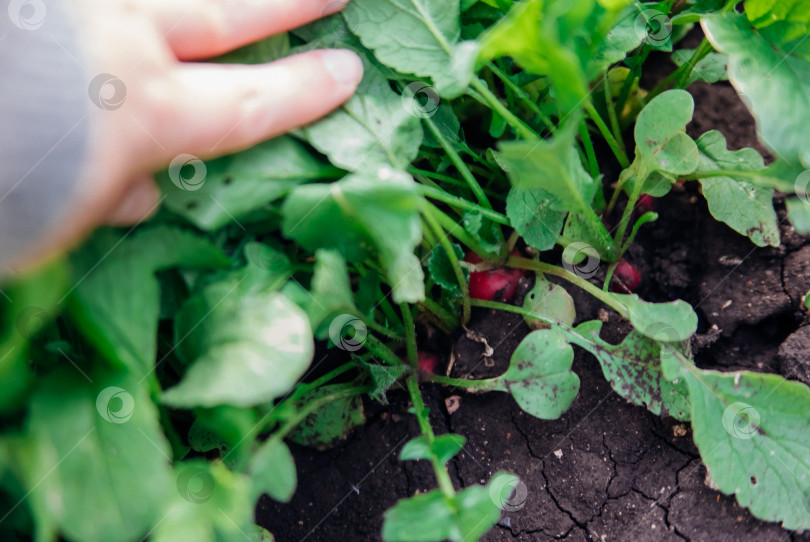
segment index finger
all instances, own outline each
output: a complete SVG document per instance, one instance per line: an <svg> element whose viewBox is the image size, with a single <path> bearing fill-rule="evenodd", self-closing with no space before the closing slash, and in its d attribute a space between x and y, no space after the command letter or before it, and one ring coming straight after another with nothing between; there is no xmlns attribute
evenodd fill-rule
<svg viewBox="0 0 810 542"><path fill-rule="evenodd" d="M168 2L164 0L150 0L148 11L155 18L159 29L177 58L181 60L189 60L209 58L278 33L292 29L322 17L336 13L346 5L349 0L177 0Z"/></svg>

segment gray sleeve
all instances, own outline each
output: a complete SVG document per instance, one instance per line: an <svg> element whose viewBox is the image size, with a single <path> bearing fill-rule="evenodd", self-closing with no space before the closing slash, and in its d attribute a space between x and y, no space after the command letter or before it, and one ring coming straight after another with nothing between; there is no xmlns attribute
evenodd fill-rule
<svg viewBox="0 0 810 542"><path fill-rule="evenodd" d="M0 9L0 268L5 267L63 220L76 194L88 136L87 116L89 101L87 77L82 66L77 34L61 0L10 0L7 14Z"/></svg>

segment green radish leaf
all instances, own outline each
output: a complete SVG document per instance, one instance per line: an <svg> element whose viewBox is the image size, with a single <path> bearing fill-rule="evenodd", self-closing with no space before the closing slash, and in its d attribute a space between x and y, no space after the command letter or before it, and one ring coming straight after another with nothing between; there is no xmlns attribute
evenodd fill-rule
<svg viewBox="0 0 810 542"><path fill-rule="evenodd" d="M629 1L599 2L592 0L577 0L572 2L528 0L515 3L509 13L481 37L481 60L487 60L504 56L512 57L521 67L533 74L549 76L555 89L555 98L560 111L564 114L578 110L582 101L588 97L588 80L597 76L613 62L621 60L626 52L636 47L641 41L641 36L630 36L629 13L620 19L621 11ZM617 23L620 29L618 33L610 35Z"/></svg>
<svg viewBox="0 0 810 542"><path fill-rule="evenodd" d="M368 393L369 397L383 404L388 404L386 393L398 379L411 371L411 367L405 364L397 366L381 365L359 361L360 365L368 372L373 388Z"/></svg>
<svg viewBox="0 0 810 542"><path fill-rule="evenodd" d="M502 375L489 381L488 389L502 391L510 393L522 409L533 416L543 419L557 419L572 403L579 389L579 377L570 370L573 359L573 350L560 332L553 330L536 330L527 335L515 350L511 358L508 370Z"/></svg>
<svg viewBox="0 0 810 542"><path fill-rule="evenodd" d="M282 228L285 236L294 240L307 249L336 248L346 260L352 263L359 263L375 254L386 271L395 302L418 302L424 298L423 272L419 260L413 253L421 238L421 224L419 214L420 198L412 178L404 173L387 168L376 170L352 174L337 182L329 184L314 184L297 187L287 199L282 209L284 217Z"/></svg>
<svg viewBox="0 0 810 542"><path fill-rule="evenodd" d="M346 438L351 429L365 423L365 417L362 400L358 395L348 396L342 395L327 403L311 414L291 432L288 438L295 443L320 450L324 450L333 447ZM323 386L307 393L297 402L299 409L311 403L346 389L346 385L341 384Z"/></svg>
<svg viewBox="0 0 810 542"><path fill-rule="evenodd" d="M806 90L810 84L810 60L791 54L791 49L782 49L752 27L745 15L732 12L725 12L705 16L701 23L708 39L717 50L729 55L729 79L751 110L757 122L759 133L765 144L787 160L800 161L806 166L810 165L810 145L806 136L807 127L810 122L810 98Z"/></svg>
<svg viewBox="0 0 810 542"><path fill-rule="evenodd" d="M52 523L69 539L93 542L127 541L139 538L161 520L173 483L169 462L170 449L159 423L157 410L151 400L148 385L139 385L137 376L90 371L87 378L70 367L56 370L37 381L37 389L31 400L25 433L9 445L11 466L29 492L27 498L36 514L46 515L45 525Z"/></svg>
<svg viewBox="0 0 810 542"><path fill-rule="evenodd" d="M677 175L687 175L694 172L698 164L698 150L696 144L685 132L685 127L692 119L694 108L694 102L690 94L683 90L669 90L654 98L644 108L639 115L634 130L637 152L648 170L658 170Z"/></svg>
<svg viewBox="0 0 810 542"><path fill-rule="evenodd" d="M550 205L550 210L582 212L589 210L597 189L597 184L584 169L577 152L573 145L573 129L577 124L569 121L570 128L563 128L551 141L511 141L500 144L497 158L501 166L507 173L513 185L519 189L530 189L541 188L555 198Z"/></svg>
<svg viewBox="0 0 810 542"><path fill-rule="evenodd" d="M192 449L203 453L215 449L219 450L221 459L225 465L235 470L242 469L246 461L252 452L255 441L255 430L259 421L257 413L253 409L234 407L225 405L212 408L200 409L195 412L197 416L189 430L188 441Z"/></svg>
<svg viewBox="0 0 810 542"><path fill-rule="evenodd" d="M749 509L754 516L767 521L780 521L785 529L797 530L810 528L810 405L810 389L802 383L788 381L777 375L742 372L730 374L700 370L693 367L686 377L692 404L692 424L695 441L714 484L724 493L735 494L738 502Z"/></svg>
<svg viewBox="0 0 810 542"><path fill-rule="evenodd" d="M310 300L306 308L316 338L325 339L328 335L328 321L329 317L339 313L348 313L353 314L357 312L350 283L348 270L345 262L340 253L334 250L320 249L315 252L316 261L312 280Z"/></svg>
<svg viewBox="0 0 810 542"><path fill-rule="evenodd" d="M606 69L625 59L628 53L641 45L646 34L639 32L637 20L640 12L636 6L632 5L626 7L622 10L615 23L606 36L592 60L589 71L593 73ZM615 6L608 7L620 8L627 2L615 2Z"/></svg>
<svg viewBox="0 0 810 542"><path fill-rule="evenodd" d="M329 157L331 163L346 170L364 172L375 171L383 165L403 169L415 159L423 138L423 133L419 118L403 106L403 98L391 90L388 80L373 66L365 64L365 73L356 93L340 108L320 121L302 129L301 134L315 148Z"/></svg>
<svg viewBox="0 0 810 542"><path fill-rule="evenodd" d="M637 294L611 294L611 296L623 304L628 310L628 317L635 328L643 335L656 340L661 340L669 342L684 341L690 338L696 332L698 320L697 315L689 304L681 300L664 303L651 303L641 300Z"/></svg>
<svg viewBox="0 0 810 542"><path fill-rule="evenodd" d="M246 531L255 531L252 525L254 503L251 499L250 479L240 474L231 472L222 463L191 460L175 464L175 489L174 498L166 506L161 519L150 533L149 540L156 542L215 542L244 540Z"/></svg>
<svg viewBox="0 0 810 542"><path fill-rule="evenodd" d="M451 459L460 452L466 442L466 438L462 436L454 434L446 434L435 437L432 445L428 442L427 438L423 436L416 437L404 445L400 452L399 460L430 460L433 456L437 457L442 466L444 465Z"/></svg>
<svg viewBox="0 0 810 542"><path fill-rule="evenodd" d="M500 226L487 219L478 211L471 211L464 213L462 219L462 223L465 229L481 247L488 250L490 256L496 257L501 247L500 243L497 240L497 232ZM486 256L486 254L480 254L479 256Z"/></svg>
<svg viewBox="0 0 810 542"><path fill-rule="evenodd" d="M431 78L440 94L447 99L455 98L465 91L473 75L474 64L478 53L477 43L470 41L461 42L461 30L459 0L356 0L347 5L343 14L350 23L351 29L382 63L401 72ZM390 36L398 36L395 41Z"/></svg>
<svg viewBox="0 0 810 542"><path fill-rule="evenodd" d="M736 179L729 177L711 177L701 179L702 190L710 211L715 218L727 224L739 233L748 236L756 246L769 246L778 247L780 243L780 236L776 213L773 206L773 189L756 186L742 179ZM761 170L764 166L762 156L755 150L750 148L734 151L727 150L724 136L719 131L709 131L696 140L700 153L697 172L705 172L716 170Z"/></svg>
<svg viewBox="0 0 810 542"><path fill-rule="evenodd" d="M263 443L255 453L249 465L249 474L252 481L252 487L251 502L255 503L262 494L267 494L276 501L288 503L294 494L297 484L297 474L293 458L287 446L282 440L271 437Z"/></svg>
<svg viewBox="0 0 810 542"><path fill-rule="evenodd" d="M633 330L619 345L612 345L602 340L599 335L602 327L602 322L596 320L583 323L574 329L559 327L571 343L578 345L592 354L599 362L606 378L616 392L631 403L645 407L654 414L664 416L669 415L680 420L689 420L690 406L687 387L683 380L673 383L663 375L660 358L661 344Z"/></svg>
<svg viewBox="0 0 810 542"><path fill-rule="evenodd" d="M786 198L786 204L790 220L796 232L803 234L810 234L810 202L805 198Z"/></svg>
<svg viewBox="0 0 810 542"><path fill-rule="evenodd" d="M398 501L396 505L386 511L382 534L383 540L387 542L439 542L445 540L456 542L475 542L494 525L500 517L500 508L509 497L499 494L508 484L515 484L515 476L504 472L498 472L492 478L488 486L474 486L463 489L452 498L446 497L441 491L435 490Z"/></svg>
<svg viewBox="0 0 810 542"><path fill-rule="evenodd" d="M554 247L561 232L565 220L566 212L553 209L553 196L543 188L525 188L512 187L507 197L506 204L506 213L511 223L527 244L541 251L549 250Z"/></svg>
<svg viewBox="0 0 810 542"><path fill-rule="evenodd" d="M428 268L430 275L436 283L449 293L455 296L461 296L461 291L452 266L443 245L436 245L431 252L428 261ZM452 243L453 250L460 262L464 257L464 252L460 245ZM462 272L467 280L469 279L469 270L466 268L462 268Z"/></svg>
<svg viewBox="0 0 810 542"><path fill-rule="evenodd" d="M178 355L187 362L194 361L180 383L164 392L162 399L164 403L176 407L213 406L225 404L240 406L250 406L268 402L283 395L293 388L309 366L314 350L312 333L305 313L280 293L259 287L241 288L244 281L233 278L211 284L185 304L176 318L175 331Z"/></svg>
<svg viewBox="0 0 810 542"><path fill-rule="evenodd" d="M613 239L604 224L598 217L593 214L581 214L569 213L564 227L563 234L567 241L566 247L583 243L595 250L602 259L609 261L614 261L618 259L618 250Z"/></svg>
<svg viewBox="0 0 810 542"><path fill-rule="evenodd" d="M251 65L268 63L283 58L289 54L290 46L290 41L288 33L281 33L229 52L212 60L214 62L232 64L246 64Z"/></svg>
<svg viewBox="0 0 810 542"><path fill-rule="evenodd" d="M204 231L214 231L228 224L249 219L251 213L281 198L295 186L316 179L327 179L340 177L341 171L318 160L299 142L291 137L283 136L265 142L245 151L202 163L190 154L185 163L178 163L157 176L158 183L165 196L165 206ZM184 166L193 167L194 173L185 173L180 169Z"/></svg>
<svg viewBox="0 0 810 542"><path fill-rule="evenodd" d="M3 308L3 319L7 323L0 339L0 413L22 407L24 399L35 379L35 374L29 362L29 341L60 312L59 301L65 294L70 286L70 270L65 260L59 259L22 278L17 279L3 286L3 294L8 301Z"/></svg>
<svg viewBox="0 0 810 542"><path fill-rule="evenodd" d="M166 226L158 226L141 230L128 237L109 230L100 231L78 251L71 256L78 277L83 277L69 297L69 310L87 338L110 363L128 368L138 374L144 375L151 371L157 354L157 334L160 300L159 284L154 272L174 267L196 267L225 268L231 263L221 250L212 245L208 240L186 231Z"/></svg>
<svg viewBox="0 0 810 542"><path fill-rule="evenodd" d="M526 316L524 318L528 326L533 329L545 329L551 327L547 319L568 326L572 326L576 318L575 304L569 293L561 286L551 283L541 274L537 274L534 286L524 299L523 309L546 318L547 320Z"/></svg>
<svg viewBox="0 0 810 542"><path fill-rule="evenodd" d="M720 53L710 53L695 65L686 81L685 86L688 86L697 81L703 81L709 83L715 83L719 81L724 81L728 79L728 56ZM680 49L673 52L671 58L674 63L679 67L687 63L693 56L694 50L688 49Z"/></svg>

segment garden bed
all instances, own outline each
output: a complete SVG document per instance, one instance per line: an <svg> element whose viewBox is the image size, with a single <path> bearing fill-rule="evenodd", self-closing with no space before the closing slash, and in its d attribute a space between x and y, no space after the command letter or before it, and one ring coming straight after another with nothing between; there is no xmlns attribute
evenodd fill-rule
<svg viewBox="0 0 810 542"><path fill-rule="evenodd" d="M581 390L569 410L558 420L544 421L525 414L508 395L495 392L478 394L427 384L424 391L436 432L466 435L468 444L449 466L455 484L464 487L486 482L498 469L514 472L525 485L525 504L519 500L503 513L500 523L482 540L662 540L782 542L810 540L810 533L799 534L753 517L732 498L705 486L706 470L692 441L690 424L650 414L647 409L629 404L611 389L594 357L578 349L572 368L581 378ZM638 293L649 301L687 300L700 314L698 334L693 340L698 366L726 371L743 370L773 373L810 383L810 334L797 330L808 323L800 301L810 287L810 237L796 234L780 210L782 245L778 248L755 248L748 240L712 218L694 183L688 183L658 201L659 220L655 227L641 233L629 256L646 277ZM398 461L398 451L418 430L404 391L391 391L389 406L365 400L368 422L337 448L323 453L292 445L299 474L299 490L288 505L263 498L257 508L257 522L275 533L279 541L378 540L384 512L402 498L432 489L436 481L428 464ZM455 358L452 375L468 378L494 377L506 370L511 354L529 330L521 316L477 308L468 327L485 338L495 351L489 360L482 358L484 347L461 333L451 343L434 338L429 342L447 364L451 350ZM693 137L713 128L724 132L730 148L759 147L753 119L730 85L694 83L690 88L696 100L695 121L687 128ZM633 326L576 288L567 288L577 303L578 322L607 317L602 337L616 344ZM519 305L530 286L526 280L514 304Z"/></svg>

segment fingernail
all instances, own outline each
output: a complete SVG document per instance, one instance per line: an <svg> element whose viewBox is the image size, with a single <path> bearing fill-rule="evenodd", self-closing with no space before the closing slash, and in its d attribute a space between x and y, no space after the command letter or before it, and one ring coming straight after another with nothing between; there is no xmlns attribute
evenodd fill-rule
<svg viewBox="0 0 810 542"><path fill-rule="evenodd" d="M328 3L325 7L322 13L322 16L328 16L336 13L342 10L346 6L348 2L346 0L342 1L337 0L333 0Z"/></svg>
<svg viewBox="0 0 810 542"><path fill-rule="evenodd" d="M322 60L327 70L338 85L354 88L362 78L363 72L363 65L358 55L351 51L340 49L333 49L322 52Z"/></svg>
<svg viewBox="0 0 810 542"><path fill-rule="evenodd" d="M153 183L149 182L141 182L131 188L117 208L112 212L107 221L110 225L127 225L139 222L149 217L156 209L159 196L159 192Z"/></svg>

